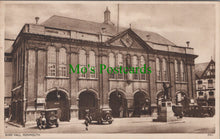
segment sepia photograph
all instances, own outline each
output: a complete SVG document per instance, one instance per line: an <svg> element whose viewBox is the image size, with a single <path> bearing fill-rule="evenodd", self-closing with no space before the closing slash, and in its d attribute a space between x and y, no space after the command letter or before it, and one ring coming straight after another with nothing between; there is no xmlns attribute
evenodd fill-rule
<svg viewBox="0 0 220 139"><path fill-rule="evenodd" d="M4 138L33 137L37 138L51 136L70 137L84 135L95 138L107 137L120 138L157 138L167 137L172 138L217 138L219 134L219 87L216 72L219 60L217 29L219 16L217 3L213 2L123 2L111 2L107 1L97 2L60 2L56 1L44 2L1 2L2 12L1 16L3 28L1 37L3 58L2 66L3 72L2 82L4 109L2 121L3 125L1 130Z"/></svg>

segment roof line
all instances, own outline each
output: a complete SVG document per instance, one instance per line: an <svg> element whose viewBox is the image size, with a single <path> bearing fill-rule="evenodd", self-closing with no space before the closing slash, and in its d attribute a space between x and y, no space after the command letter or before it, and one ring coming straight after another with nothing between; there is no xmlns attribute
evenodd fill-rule
<svg viewBox="0 0 220 139"><path fill-rule="evenodd" d="M56 16L64 18L67 18L73 20L78 20L88 22L96 23L97 25L97 23L100 24L105 24L103 23L96 22L94 21L86 20L75 18L69 17L58 15L54 15L49 18L49 19ZM42 24L46 22L47 20L44 22L40 24ZM114 25L113 24L113 26L114 26Z"/></svg>

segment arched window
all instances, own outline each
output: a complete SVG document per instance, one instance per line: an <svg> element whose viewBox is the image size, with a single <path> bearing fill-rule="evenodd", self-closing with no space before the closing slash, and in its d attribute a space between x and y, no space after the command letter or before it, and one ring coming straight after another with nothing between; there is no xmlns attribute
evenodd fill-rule
<svg viewBox="0 0 220 139"><path fill-rule="evenodd" d="M163 80L166 81L168 80L168 75L167 68L168 70L167 65L167 60L164 58L163 57L162 64L163 76Z"/></svg>
<svg viewBox="0 0 220 139"><path fill-rule="evenodd" d="M84 50L80 50L79 53L79 60L80 70L80 74L79 74L81 78L85 78L86 77L86 73L82 73L81 70L81 68L86 67L86 51ZM84 70L84 72L85 72L85 71Z"/></svg>
<svg viewBox="0 0 220 139"><path fill-rule="evenodd" d="M89 58L90 70L92 67L95 71L96 67L95 54L95 52L94 51L90 51L89 54ZM95 72L96 73L97 72L91 71L90 72L90 78L95 78L96 76Z"/></svg>
<svg viewBox="0 0 220 139"><path fill-rule="evenodd" d="M175 62L175 77L176 81L180 81L179 74L180 74L179 67L180 69L179 64L179 63L176 59Z"/></svg>
<svg viewBox="0 0 220 139"><path fill-rule="evenodd" d="M122 54L119 53L118 56L118 67L120 67L120 65L123 69L123 58ZM123 79L124 78L123 75L123 70L121 74L119 70L118 77L118 79Z"/></svg>
<svg viewBox="0 0 220 139"><path fill-rule="evenodd" d="M59 76L67 76L67 72L66 63L67 65L66 58L67 58L66 55L66 49L65 48L61 48L59 52Z"/></svg>
<svg viewBox="0 0 220 139"><path fill-rule="evenodd" d="M161 81L162 77L161 72L161 62L159 58L156 58L156 68L157 80L160 81Z"/></svg>
<svg viewBox="0 0 220 139"><path fill-rule="evenodd" d="M114 68L115 66L115 57L113 53L110 53L109 56L109 67L110 67ZM109 78L114 79L115 75L114 77L114 73L111 73L109 76Z"/></svg>
<svg viewBox="0 0 220 139"><path fill-rule="evenodd" d="M132 59L132 68L134 68L133 78L134 80L138 80L138 70L135 68L138 67L138 60L137 56L133 56Z"/></svg>
<svg viewBox="0 0 220 139"><path fill-rule="evenodd" d="M140 59L140 68L144 67L145 61L144 56L141 56ZM140 78L142 79L140 80L146 80L146 74L139 73L141 74ZM144 72L143 70L142 72Z"/></svg>
<svg viewBox="0 0 220 139"><path fill-rule="evenodd" d="M180 65L181 77L181 81L185 81L185 67L183 61L181 61Z"/></svg>
<svg viewBox="0 0 220 139"><path fill-rule="evenodd" d="M56 51L55 47L50 47L52 46L48 47L48 76L56 76Z"/></svg>

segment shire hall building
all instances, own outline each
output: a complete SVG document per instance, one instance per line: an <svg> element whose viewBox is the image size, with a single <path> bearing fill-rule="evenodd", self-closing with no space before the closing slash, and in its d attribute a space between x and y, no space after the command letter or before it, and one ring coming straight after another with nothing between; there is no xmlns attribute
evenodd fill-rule
<svg viewBox="0 0 220 139"><path fill-rule="evenodd" d="M113 117L128 117L144 115L151 115L154 110L160 103L163 92L163 81L168 86L172 86L168 93L174 104L182 105L184 98L194 99L196 96L194 71L195 67L194 61L197 55L194 55L193 48L190 47L178 46L160 35L156 33L139 30L131 28L118 28L110 21L110 12L107 8L104 14L104 22L100 23L58 16L54 15L44 22L40 24L25 24L21 30L13 44L13 48L10 54L12 58L12 68L13 78L11 86L11 121L24 125L29 121L34 121L39 115L39 111L48 108L60 108L60 121L68 121L72 118L84 119L85 109L112 109L112 113ZM108 67L126 67L130 66L135 67L141 67L145 64L153 71L149 74L126 74L122 73L114 74L110 74L105 71L100 75L100 64L104 64ZM70 63L74 68L78 64L82 67L89 65L95 69L95 73L89 71L84 74L70 73Z"/></svg>

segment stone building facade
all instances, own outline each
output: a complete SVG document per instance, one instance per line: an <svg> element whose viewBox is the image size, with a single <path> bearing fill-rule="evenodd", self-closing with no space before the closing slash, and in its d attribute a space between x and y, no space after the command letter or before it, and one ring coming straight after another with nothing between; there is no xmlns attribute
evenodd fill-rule
<svg viewBox="0 0 220 139"><path fill-rule="evenodd" d="M197 56L193 52L193 48L178 46L160 35L156 33L138 30L130 28L126 29L121 27L117 33L117 28L110 20L110 11L106 10L104 14L104 23L99 23L93 22L59 16L53 16L41 24L25 24L21 30L14 43L12 52L13 58L13 74L12 105L12 121L22 124L34 120L38 115L40 110L47 108L60 108L61 113L60 120L68 121L72 118L84 118L84 113L86 109L95 109L100 108L102 109L111 108L114 117L122 117L139 116L143 114L151 114L152 109L160 105L161 97L163 93L163 82L172 87L169 92L173 102L179 105L183 97L194 98L196 94L195 89L194 66L194 60ZM137 67L141 67L145 64L153 71L149 74L126 74L122 73L114 74L110 74L105 71L100 75L100 64L104 64L111 67L120 66L124 67L128 66ZM88 70L86 74L71 73L70 64L74 67L78 64L82 67L87 66L95 67L95 74Z"/></svg>

